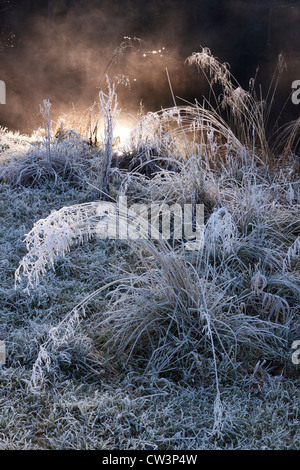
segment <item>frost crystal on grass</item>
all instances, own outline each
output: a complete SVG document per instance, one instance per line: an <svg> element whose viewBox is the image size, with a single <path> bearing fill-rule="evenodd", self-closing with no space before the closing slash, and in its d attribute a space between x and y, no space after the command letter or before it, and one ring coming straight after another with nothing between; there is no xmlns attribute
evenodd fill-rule
<svg viewBox="0 0 300 470"><path fill-rule="evenodd" d="M29 293L29 288L34 288L39 282L40 276L46 274L46 269L50 266L54 270L54 260L59 255L63 256L69 251L71 246L76 243L81 243L95 234L99 220L98 212L99 208L99 203L95 202L61 208L59 211L52 212L46 219L42 219L35 223L33 229L26 235L25 240L28 252L22 260L15 274L16 284L21 282L24 275L28 283L27 290Z"/></svg>
<svg viewBox="0 0 300 470"><path fill-rule="evenodd" d="M206 245L208 250L215 250L217 246L222 249L225 253L229 253L233 249L234 243L237 238L237 229L231 215L226 208L220 208L214 212L210 217L207 223L205 228L204 239L204 245Z"/></svg>

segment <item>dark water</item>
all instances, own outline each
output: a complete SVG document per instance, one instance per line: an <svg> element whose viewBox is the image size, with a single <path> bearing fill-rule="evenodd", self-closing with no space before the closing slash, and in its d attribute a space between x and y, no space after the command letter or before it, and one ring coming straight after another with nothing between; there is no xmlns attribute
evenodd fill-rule
<svg viewBox="0 0 300 470"><path fill-rule="evenodd" d="M249 79L254 76L259 66L257 81L266 96L274 71L279 53L283 53L287 68L278 86L273 117L277 116L286 101L286 106L280 121L282 123L299 117L300 105L296 106L291 103L290 97L292 81L300 79L299 49L300 45L300 1L200 0L196 1L176 0L147 1L129 0L118 1L74 0L30 1L0 0L0 80L5 81L7 88L7 105L0 105L0 125L23 132L30 132L42 123L38 105L46 98L52 102L52 118L69 111L73 106L80 112L86 110L96 97L100 87L105 87L105 72L111 77L117 74L129 75L131 87L119 87L119 106L127 112L136 113L142 99L146 110L156 110L173 104L165 69L168 69L175 95L192 101L207 92L205 82L194 69L185 64L185 60L192 52L201 50L201 46L208 47L221 61L230 63L232 72L244 88L248 88ZM116 49L122 42L124 46L116 53Z"/></svg>

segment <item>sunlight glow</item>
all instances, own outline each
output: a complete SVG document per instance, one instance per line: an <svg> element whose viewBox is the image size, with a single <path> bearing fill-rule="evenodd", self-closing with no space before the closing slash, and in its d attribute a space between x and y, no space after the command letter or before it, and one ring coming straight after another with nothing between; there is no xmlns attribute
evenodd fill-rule
<svg viewBox="0 0 300 470"><path fill-rule="evenodd" d="M117 124L114 130L114 145L116 149L120 151L130 147L129 143L131 131L132 131L133 127L124 126L120 124Z"/></svg>

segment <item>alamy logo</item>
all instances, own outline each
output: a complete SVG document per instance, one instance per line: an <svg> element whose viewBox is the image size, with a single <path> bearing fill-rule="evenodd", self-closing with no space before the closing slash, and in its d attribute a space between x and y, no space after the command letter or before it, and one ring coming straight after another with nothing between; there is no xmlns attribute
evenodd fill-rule
<svg viewBox="0 0 300 470"><path fill-rule="evenodd" d="M4 341L0 341L0 365L4 365L5 364L6 356L6 350Z"/></svg>
<svg viewBox="0 0 300 470"><path fill-rule="evenodd" d="M292 90L294 90L292 94L292 103L296 105L300 104L300 80L295 80L292 84Z"/></svg>
<svg viewBox="0 0 300 470"><path fill-rule="evenodd" d="M5 82L4 82L0 80L0 104L6 104L6 87Z"/></svg>
<svg viewBox="0 0 300 470"><path fill-rule="evenodd" d="M295 340L292 345L292 349L295 350L293 354L292 355L292 360L293 364L298 365L300 364L300 340Z"/></svg>
<svg viewBox="0 0 300 470"><path fill-rule="evenodd" d="M157 204L153 203L149 208L144 204L134 204L127 208L127 197L121 196L117 204L108 202L99 205L98 212L99 221L97 225L97 235L101 238L138 240L139 239L168 240L172 239L177 240L185 240L185 248L188 250L198 250L203 246L204 240L204 204L198 204L194 206L191 204L184 204L183 207L179 204L174 204L170 206L166 204Z"/></svg>

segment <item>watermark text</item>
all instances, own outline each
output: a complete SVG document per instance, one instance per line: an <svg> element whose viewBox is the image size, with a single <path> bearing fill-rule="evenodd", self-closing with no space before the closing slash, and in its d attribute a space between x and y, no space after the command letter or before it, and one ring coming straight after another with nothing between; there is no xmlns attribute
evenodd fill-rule
<svg viewBox="0 0 300 470"><path fill-rule="evenodd" d="M6 102L6 85L4 81L0 80L0 104L4 104L5 106Z"/></svg>
<svg viewBox="0 0 300 470"><path fill-rule="evenodd" d="M300 80L295 80L292 84L292 90L293 90L291 98L292 99L292 103L296 105L300 104Z"/></svg>
<svg viewBox="0 0 300 470"><path fill-rule="evenodd" d="M6 361L6 350L4 341L0 341L0 365L4 365Z"/></svg>
<svg viewBox="0 0 300 470"><path fill-rule="evenodd" d="M293 364L298 365L300 364L300 340L297 340L293 342L291 347L292 347L293 350L295 350L293 354L292 355L292 360Z"/></svg>
<svg viewBox="0 0 300 470"><path fill-rule="evenodd" d="M158 204L154 203L149 207L144 204L134 204L129 207L127 205L127 196L121 196L117 204L107 203L99 205L98 213L99 221L97 225L97 235L103 239L108 238L112 239L135 240L143 239L162 240L184 240L186 250L198 250L203 247L204 239L204 204L198 204L194 206L191 204L174 204L170 206L167 204Z"/></svg>

